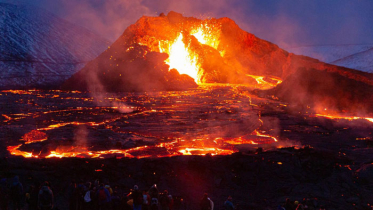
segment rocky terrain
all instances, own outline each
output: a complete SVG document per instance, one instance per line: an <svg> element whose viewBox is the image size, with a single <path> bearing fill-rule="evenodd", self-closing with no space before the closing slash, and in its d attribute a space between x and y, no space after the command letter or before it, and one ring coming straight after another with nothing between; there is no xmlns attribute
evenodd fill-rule
<svg viewBox="0 0 373 210"><path fill-rule="evenodd" d="M0 92L0 178L10 178L19 175L26 190L33 184L50 181L56 197L56 209L68 209L68 185L73 180L84 182L97 179L112 186L120 195L125 196L135 184L143 191L155 183L161 191L167 189L171 195L183 197L182 209L198 209L199 201L205 191L214 202L217 209L221 209L226 198L231 195L238 209L275 209L289 198L293 201L304 201L317 208L323 205L328 209L370 209L373 202L372 98L373 74L323 63L315 59L289 53L272 44L242 30L231 20L227 18L205 20L184 17L172 11L167 16L162 14L158 17L143 17L123 33L113 45L75 74L64 84L64 88L91 92L51 90L8 90ZM165 62L168 56L160 51L158 39L165 42L176 38L184 30L183 41L199 55L200 63L201 82L220 82L224 84L197 85L193 78L169 69ZM188 33L194 27L206 24L220 39L219 45L214 47L201 43L195 36ZM273 89L264 91L255 89L258 81L247 75L261 75L263 80L278 78L284 81ZM319 111L323 114L340 114L333 116L323 116Z"/></svg>
<svg viewBox="0 0 373 210"><path fill-rule="evenodd" d="M109 45L108 41L103 38L82 27L75 25L60 18L42 9L29 6L14 5L0 2L0 89L19 88L44 87L57 87L62 84L65 80L82 68L86 63L100 54Z"/></svg>
<svg viewBox="0 0 373 210"><path fill-rule="evenodd" d="M277 100L261 98L245 87L235 86L213 86L186 92L181 91L152 93L122 93L121 95L109 94L101 98L102 104L96 106L94 98L85 93L28 91L1 92L0 160L0 178L10 178L18 174L27 191L29 186L49 180L56 197L56 208L67 209L68 201L67 191L69 183L73 180L85 182L97 179L112 186L120 195L126 195L135 184L146 191L155 183L161 191L166 189L174 196L184 197L183 209L198 209L198 205L203 193L207 192L216 205L216 209L220 209L228 195L233 196L233 203L240 205L239 209L275 209L289 198L293 201L307 199L315 206L325 205L327 209L369 209L373 198L372 177L372 121L364 119L330 119L322 116L318 116L306 107L296 107ZM259 129L261 135L265 134L275 136L279 142L254 144L237 141L233 146L237 151L231 155L213 155L199 156L197 151L194 156L170 156L172 148L166 148L161 145L182 137L192 147L219 145L212 140L216 137L228 140L237 135L246 137L253 129ZM84 151L80 146L85 145L92 151L116 149L117 153L103 155L99 158L86 158L82 155L77 158L27 158L10 155L9 146L21 144L20 150L44 157L48 155L55 149L71 155ZM29 134L31 129L38 129L48 137L43 141L33 141L24 135ZM134 111L120 113L116 107L112 108L114 102L120 102L138 108ZM141 159L123 157L119 149L134 149L128 152L133 156L146 157ZM253 136L252 140L259 141L264 137Z"/></svg>
<svg viewBox="0 0 373 210"><path fill-rule="evenodd" d="M305 198L310 200L316 207L323 205L328 209L371 209L370 205L372 201L372 178L373 169L370 158L363 161L359 158L372 156L371 149L348 150L338 153L320 149L304 148L305 149L284 148L278 150L259 153L246 154L238 153L231 156L184 156L169 158L145 159L107 159L103 160L81 159L49 159L43 160L18 158L14 157L2 158L0 164L2 168L1 177L11 177L18 174L26 189L30 185L48 180L52 183L52 188L56 197L56 206L60 209L67 209L68 202L67 195L67 187L72 180L92 181L98 179L111 185L120 195L126 195L134 185L138 185L141 189L148 190L153 184L157 184L160 191L167 189L171 195L184 197L184 209L197 209L199 201L206 191L214 202L217 209L221 209L224 202L230 194L233 198L234 205L239 205L239 209L274 209L278 205L283 204L286 198L301 201Z"/></svg>
<svg viewBox="0 0 373 210"><path fill-rule="evenodd" d="M333 72L319 71L312 69L307 69L300 69L295 73L286 78L283 83L271 90L267 91L269 93L275 95L281 99L281 100L303 108L308 106L313 108L316 112L326 108L340 113L343 112L352 113L355 115L363 115L373 112L373 86L368 84L363 83L347 77L345 77Z"/></svg>

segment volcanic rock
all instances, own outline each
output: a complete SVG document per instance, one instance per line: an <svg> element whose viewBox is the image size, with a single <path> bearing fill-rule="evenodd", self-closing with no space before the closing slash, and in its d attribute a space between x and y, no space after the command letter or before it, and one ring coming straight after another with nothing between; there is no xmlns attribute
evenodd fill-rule
<svg viewBox="0 0 373 210"><path fill-rule="evenodd" d="M356 171L356 174L359 179L360 182L364 184L367 184L372 185L373 183L373 164L369 163L371 164L366 164L364 165Z"/></svg>
<svg viewBox="0 0 373 210"><path fill-rule="evenodd" d="M368 113L373 111L373 75L368 73L324 63L309 57L292 54L267 41L258 38L251 34L240 29L234 21L228 18L200 20L192 17L185 17L175 12L170 12L167 16L163 15L156 17L142 17L137 22L126 29L122 36L98 57L89 63L80 71L67 80L63 87L67 89L108 91L141 91L164 90L180 90L196 87L196 83L234 83L255 85L259 83L253 76L262 76L264 81L268 82L273 78L278 78L285 81L269 93L284 101L294 103L302 108L311 106L317 110L326 108L338 111L345 111L359 113ZM167 55L169 46L180 39L190 54L199 65L197 71L198 78L193 78L185 74L179 74L180 69L172 69L165 63L172 55ZM200 32L207 40L200 38Z"/></svg>
<svg viewBox="0 0 373 210"><path fill-rule="evenodd" d="M63 87L70 89L108 91L112 92L121 91L140 91L163 90L173 90L196 87L196 85L192 78L182 75L176 74L172 71L168 73L168 67L164 62L168 55L156 52L151 52L148 47L135 44L130 46L115 45L115 44L107 50L76 74L66 81Z"/></svg>
<svg viewBox="0 0 373 210"><path fill-rule="evenodd" d="M301 68L295 73L291 75L281 84L268 92L277 96L281 100L291 102L297 106L304 108L308 106L313 107L321 107L339 111L339 112L347 110L353 113L365 113L373 111L373 86L357 80L343 76L336 72L318 71L314 69L309 69Z"/></svg>

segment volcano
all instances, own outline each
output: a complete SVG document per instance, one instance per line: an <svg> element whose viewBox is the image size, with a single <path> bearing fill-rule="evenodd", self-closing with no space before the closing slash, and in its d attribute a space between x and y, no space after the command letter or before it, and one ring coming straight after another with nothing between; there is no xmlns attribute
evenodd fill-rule
<svg viewBox="0 0 373 210"><path fill-rule="evenodd" d="M201 20L193 17L185 17L175 12L170 12L167 16L162 13L159 17L142 17L134 24L128 27L121 36L103 53L84 67L81 71L74 75L65 83L64 88L86 90L95 87L99 84L109 91L135 91L181 89L192 87L200 83L226 83L260 85L265 82L264 88L276 86L282 80L294 73L300 68L319 70L326 72L333 72L343 77L350 78L369 85L373 85L373 79L372 75L354 70L324 63L309 57L301 56L290 53L267 41L258 38L252 34L244 31L232 20L227 18Z"/></svg>
<svg viewBox="0 0 373 210"><path fill-rule="evenodd" d="M56 185L55 192L66 192L66 187L73 178L87 180L98 178L109 181L115 189L126 190L130 186L150 186L156 183L162 189L169 189L173 196L180 195L185 198L185 209L197 209L199 205L198 195L209 191L217 209L222 208L227 195L231 194L236 199L240 209L274 209L288 197L295 200L303 199L314 206L327 205L328 209L370 209L373 191L372 129L373 115L368 113L372 106L373 83L371 74L323 63L315 59L289 53L272 44L242 30L229 18L201 20L170 12L167 16L162 14L158 17L143 17L136 23L127 28L123 35L103 53L66 81L64 88L83 91L45 90L0 90L0 164L2 177L17 174L31 180L51 179ZM67 209L68 198L61 193L56 193L56 200L66 203L57 205L59 209ZM340 110L336 114L330 108ZM122 193L124 199L128 193Z"/></svg>

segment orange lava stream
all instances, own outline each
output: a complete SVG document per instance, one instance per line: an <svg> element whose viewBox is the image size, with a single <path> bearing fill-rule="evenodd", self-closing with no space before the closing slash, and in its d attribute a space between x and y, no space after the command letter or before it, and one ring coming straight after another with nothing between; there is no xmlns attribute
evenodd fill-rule
<svg viewBox="0 0 373 210"><path fill-rule="evenodd" d="M29 152L25 152L18 149L23 145L21 143L20 145L12 146L8 146L7 149L10 153L10 154L18 156L22 156L26 158L38 158L38 156L37 155L33 155L33 154Z"/></svg>
<svg viewBox="0 0 373 210"><path fill-rule="evenodd" d="M270 138L275 142L279 141L274 137L272 136L259 133L260 132L256 130L252 133L260 137Z"/></svg>
<svg viewBox="0 0 373 210"><path fill-rule="evenodd" d="M246 76L250 77L255 79L258 84L258 86L262 89L269 89L275 87L283 82L282 81L282 80L278 78L272 77L261 76L246 74ZM265 78L268 80L270 80L271 81L266 81Z"/></svg>
<svg viewBox="0 0 373 210"><path fill-rule="evenodd" d="M277 141L276 138L269 135L262 134L255 130L251 135L254 135L250 138L240 137L238 138L228 139L216 138L213 142L217 143L215 147L207 146L197 146L190 142L185 145L179 143L184 140L180 140L164 143L153 146L144 146L133 148L122 150L124 149L116 149L100 151L91 151L84 147L72 147L63 151L50 151L49 155L42 156L39 154L34 154L31 152L26 152L19 149L22 145L22 144L14 146L8 146L7 149L12 155L21 156L28 158L62 158L67 157L90 158L105 158L106 155L116 156L118 158L138 158L161 157L167 157L183 155L230 155L238 151L232 145L251 144L255 145L264 144L270 144ZM158 147L164 148L166 152L159 154L154 154L147 152L154 148ZM132 152L140 152L140 155L133 155ZM196 139L191 142L200 141L204 141L201 139ZM219 142L229 145L223 147ZM29 143L34 143L39 141L33 141ZM255 136L259 137L261 138L256 138Z"/></svg>
<svg viewBox="0 0 373 210"><path fill-rule="evenodd" d="M215 155L230 155L236 151L232 150L225 149L213 148L205 148L207 147L201 148L197 148L191 147L193 148L186 148L178 150L178 152L182 153L182 155L194 155L198 154L199 155L203 155L210 154L214 156Z"/></svg>
<svg viewBox="0 0 373 210"><path fill-rule="evenodd" d="M135 158L164 157L168 157L182 155L190 155L194 154L203 155L209 154L214 155L229 155L237 151L235 150L224 149L214 148L189 148L179 149L178 151L174 151L175 149L171 148L167 149L167 154L147 154L146 150L152 147L148 146L139 147L123 150L117 149L101 151L90 151L85 148L80 148L78 149L74 148L70 151L50 151L50 153L42 158L62 158L67 157L90 158L105 158L105 155L117 156L117 158ZM41 158L40 154L36 155L32 153L19 150L22 144L14 146L8 146L7 149L12 155L18 156L22 156L26 158ZM136 155L130 154L137 151L145 153L142 155ZM164 147L159 145L158 145L155 147Z"/></svg>
<svg viewBox="0 0 373 210"><path fill-rule="evenodd" d="M3 117L7 119L3 122L7 122L13 119L11 118L13 117L7 116L9 115L2 114Z"/></svg>
<svg viewBox="0 0 373 210"><path fill-rule="evenodd" d="M336 115L320 114L315 114L315 116L319 117L323 117L331 119L343 119L351 121L354 120L362 120L360 119L366 120L373 123L373 118L365 117L349 116L342 116Z"/></svg>
<svg viewBox="0 0 373 210"><path fill-rule="evenodd" d="M47 127L35 129L25 134L20 141L24 141L23 144L12 146L8 146L7 149L12 155L21 156L28 158L60 158L67 157L90 158L104 158L116 156L118 158L137 158L160 157L167 157L183 155L229 155L238 151L235 145L250 144L254 145L269 144L277 142L276 138L272 136L263 134L256 130L248 135L237 138L220 138L210 139L207 137L202 137L199 139L194 139L190 141L179 139L169 142L162 143L152 146L144 146L127 149L115 149L99 151L93 151L86 147L78 146L70 146L68 149L62 146L57 148L56 150L51 150L44 154L40 153L36 154L32 152L22 151L21 147L26 144L30 144L48 140L48 134L42 131L48 131L60 128L61 127L71 125L77 125L98 126L108 124L129 116L146 115L155 112L163 113L162 111L151 109L149 110L143 110L140 112L135 112L124 115L117 115L113 118L97 122L79 122L75 121L71 122L62 122L48 125ZM26 114L30 117L41 114L48 114L53 112L78 111L85 109L96 109L98 108L86 107L78 107L70 109L40 112L36 112L36 114ZM118 107L100 107L97 109L104 109L109 108L114 109ZM17 116L22 114L11 114ZM135 109L131 106L131 110Z"/></svg>

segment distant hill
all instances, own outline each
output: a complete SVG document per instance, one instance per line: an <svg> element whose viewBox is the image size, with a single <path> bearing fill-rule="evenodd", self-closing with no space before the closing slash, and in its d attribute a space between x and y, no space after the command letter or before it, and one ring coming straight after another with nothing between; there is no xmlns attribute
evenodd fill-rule
<svg viewBox="0 0 373 210"><path fill-rule="evenodd" d="M349 68L360 70L367 72L373 73L373 47L368 50L350 55L332 62L332 64L343 66Z"/></svg>
<svg viewBox="0 0 373 210"><path fill-rule="evenodd" d="M361 45L320 45L310 46L292 47L285 49L288 51L296 54L303 55L315 58L321 61L345 67L359 70L367 72L373 72L373 44L363 44Z"/></svg>
<svg viewBox="0 0 373 210"><path fill-rule="evenodd" d="M77 26L46 11L35 7L14 5L4 3L0 3L0 88L40 87L47 86L58 86L65 80L80 69L89 61L97 56L109 46L108 41L82 27Z"/></svg>

